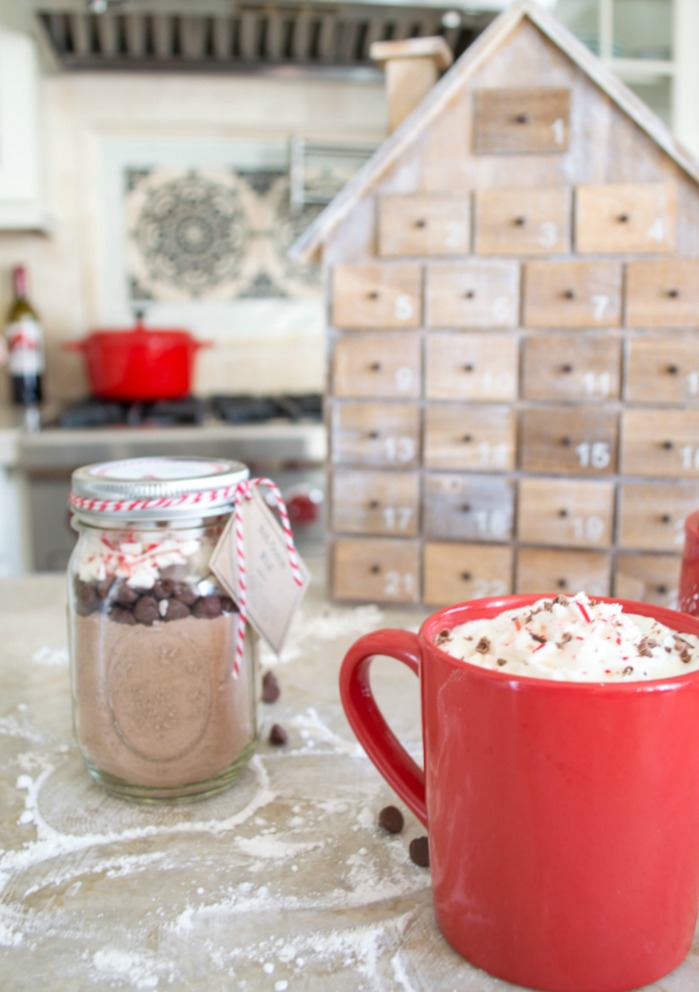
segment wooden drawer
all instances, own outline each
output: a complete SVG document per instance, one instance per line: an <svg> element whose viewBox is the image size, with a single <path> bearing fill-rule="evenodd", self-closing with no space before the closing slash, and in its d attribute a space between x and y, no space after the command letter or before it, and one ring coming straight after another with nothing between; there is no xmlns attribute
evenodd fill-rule
<svg viewBox="0 0 699 992"><path fill-rule="evenodd" d="M519 265L515 262L475 261L461 264L428 264L426 271L426 322L429 327L457 328L514 327L519 323Z"/></svg>
<svg viewBox="0 0 699 992"><path fill-rule="evenodd" d="M495 333L431 332L426 341L426 367L425 390L427 399L499 402L517 399L518 390L518 343L515 336Z"/></svg>
<svg viewBox="0 0 699 992"><path fill-rule="evenodd" d="M512 537L514 506L514 487L511 481L502 476L450 474L428 475L424 477L423 524L425 537L440 540L449 539L457 541L506 541Z"/></svg>
<svg viewBox="0 0 699 992"><path fill-rule="evenodd" d="M623 474L656 477L699 478L699 410L638 409L626 409L622 416L620 468Z"/></svg>
<svg viewBox="0 0 699 992"><path fill-rule="evenodd" d="M622 264L615 262L556 262L533 261L524 265L524 325L528 327L553 328L588 328L621 326L622 281Z"/></svg>
<svg viewBox="0 0 699 992"><path fill-rule="evenodd" d="M684 543L684 523L687 516L699 508L699 486L644 483L625 483L620 486L619 503L618 543L621 547L681 553Z"/></svg>
<svg viewBox="0 0 699 992"><path fill-rule="evenodd" d="M482 471L509 470L515 468L516 416L514 410L508 407L487 404L477 407L466 407L457 404L429 405L426 410L424 463L427 468Z"/></svg>
<svg viewBox="0 0 699 992"><path fill-rule="evenodd" d="M528 400L575 400L595 402L604 399L620 397L620 390L622 345L620 340L596 335L576 335L572 340L569 334L555 335L532 335L523 342L523 377L522 396Z"/></svg>
<svg viewBox="0 0 699 992"><path fill-rule="evenodd" d="M616 470L617 458L617 413L585 407L549 407L526 410L522 412L522 445L521 468L528 472L591 476L612 474Z"/></svg>
<svg viewBox="0 0 699 992"><path fill-rule="evenodd" d="M509 88L483 88L475 90L474 127L474 146L477 154L530 153L560 153L568 150L570 111L570 91L565 88L543 87L519 87Z"/></svg>
<svg viewBox="0 0 699 992"><path fill-rule="evenodd" d="M587 548L601 548L610 546L612 542L614 517L614 484L610 482L545 478L521 479L519 486L517 533L520 541L533 544Z"/></svg>
<svg viewBox="0 0 699 992"><path fill-rule="evenodd" d="M511 591L512 583L512 552L510 547L430 542L424 546L424 600L427 605L440 606L490 596L504 595Z"/></svg>
<svg viewBox="0 0 699 992"><path fill-rule="evenodd" d="M571 249L571 206L572 192L569 187L543 188L490 189L479 191L476 195L475 212L475 250L477 255L500 255L504 254L529 255L568 253Z"/></svg>
<svg viewBox="0 0 699 992"><path fill-rule="evenodd" d="M628 353L625 395L627 400L643 403L652 397L653 402L675 404L690 403L699 400L699 339L675 335L647 337L635 338L628 341Z"/></svg>
<svg viewBox="0 0 699 992"><path fill-rule="evenodd" d="M671 609L678 609L678 588L681 560L679 556L642 554L638 555L622 554L617 557L614 579L614 597L652 603Z"/></svg>
<svg viewBox="0 0 699 992"><path fill-rule="evenodd" d="M625 184L593 185L580 186L576 190L575 231L575 244L577 252L620 253L658 252L671 251L675 245L675 189L671 184L651 183L629 183Z"/></svg>
<svg viewBox="0 0 699 992"><path fill-rule="evenodd" d="M366 534L405 537L417 536L420 517L420 481L418 473L379 471L358 471L334 469L331 479L331 526L336 531L352 534Z"/></svg>
<svg viewBox="0 0 699 992"><path fill-rule="evenodd" d="M421 342L418 332L396 332L389 333L353 332L339 335L335 342L332 369L334 394L340 397L419 398L421 390Z"/></svg>
<svg viewBox="0 0 699 992"><path fill-rule="evenodd" d="M583 590L591 595L609 596L611 587L611 556L607 553L594 551L524 548L519 551L516 570L516 591L522 593L534 593L549 594L562 592L572 595Z"/></svg>
<svg viewBox="0 0 699 992"><path fill-rule="evenodd" d="M422 271L420 265L396 264L369 264L365 265L339 265L332 270L332 288L331 321L334 326L348 328L418 328L421 324L421 305Z"/></svg>
<svg viewBox="0 0 699 992"><path fill-rule="evenodd" d="M395 540L388 538L377 538L365 539L348 537L335 540L332 550L333 595L338 599L366 602L387 602L416 603L420 600L419 575L419 550L417 542L408 540Z"/></svg>
<svg viewBox="0 0 699 992"><path fill-rule="evenodd" d="M644 328L699 327L699 259L675 259L666 261L640 261L627 263L626 292L626 326Z"/></svg>
<svg viewBox="0 0 699 992"><path fill-rule="evenodd" d="M470 248L470 236L471 216L470 193L457 196L414 195L384 196L379 198L378 209L378 254L382 256L449 256L469 254Z"/></svg>
<svg viewBox="0 0 699 992"><path fill-rule="evenodd" d="M370 403L349 401L332 405L330 417L331 435L331 456L333 463L358 463L365 465L401 468L415 467L419 461L420 449L420 409L416 404L402 403Z"/></svg>

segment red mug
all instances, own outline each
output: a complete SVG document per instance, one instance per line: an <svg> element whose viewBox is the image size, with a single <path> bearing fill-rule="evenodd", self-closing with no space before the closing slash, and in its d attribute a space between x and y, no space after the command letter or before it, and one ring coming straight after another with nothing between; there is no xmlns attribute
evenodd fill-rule
<svg viewBox="0 0 699 992"><path fill-rule="evenodd" d="M678 601L679 609L693 615L699 615L699 510L689 515L685 521L685 527L684 544L678 591Z"/></svg>
<svg viewBox="0 0 699 992"><path fill-rule="evenodd" d="M417 634L389 628L365 635L347 651L340 672L341 700L350 725L374 765L428 830L434 906L438 925L452 947L473 964L508 982L551 992L626 992L657 980L680 964L691 946L699 904L699 671L664 679L605 683L562 681L511 675L457 660L435 645L441 630L535 603L540 595L515 595L471 601L444 609L427 618ZM424 771L409 755L389 727L371 691L370 670L374 656L388 656L403 663L420 678ZM626 612L651 616L677 632L699 635L698 618L650 604L616 600Z"/></svg>

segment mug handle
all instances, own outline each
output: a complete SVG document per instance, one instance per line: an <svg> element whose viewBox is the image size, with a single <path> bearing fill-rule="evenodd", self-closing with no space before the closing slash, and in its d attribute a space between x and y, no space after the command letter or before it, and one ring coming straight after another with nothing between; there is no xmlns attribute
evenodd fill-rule
<svg viewBox="0 0 699 992"><path fill-rule="evenodd" d="M414 634L400 629L386 629L370 633L360 638L348 651L343 660L340 671L340 696L345 713L352 729L370 759L384 778L426 828L427 818L424 771L412 758L389 727L377 704L370 685L370 667L374 656L381 655L401 661L418 677L420 655L418 637Z"/></svg>

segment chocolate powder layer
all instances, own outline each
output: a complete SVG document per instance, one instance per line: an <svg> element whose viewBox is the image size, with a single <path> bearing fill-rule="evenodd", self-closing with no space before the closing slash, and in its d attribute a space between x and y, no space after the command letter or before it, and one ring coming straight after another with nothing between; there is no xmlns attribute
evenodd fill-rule
<svg viewBox="0 0 699 992"><path fill-rule="evenodd" d="M139 624L127 626L94 614L74 618L74 715L76 736L85 759L100 771L135 786L169 788L205 781L223 774L256 737L253 662L246 641L246 660L237 679L232 676L236 614L223 614L205 621L192 616L146 626Z"/></svg>

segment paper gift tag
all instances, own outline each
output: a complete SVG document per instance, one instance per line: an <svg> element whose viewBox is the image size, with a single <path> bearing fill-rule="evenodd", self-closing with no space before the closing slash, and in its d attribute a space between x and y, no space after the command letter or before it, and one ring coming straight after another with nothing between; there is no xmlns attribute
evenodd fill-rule
<svg viewBox="0 0 699 992"><path fill-rule="evenodd" d="M310 581L310 575L304 562L296 555L302 584L298 584L292 571L284 532L264 499L259 488L254 488L250 499L242 499L243 556L247 583L246 610L249 622L277 653L280 651L292 619ZM241 606L240 587L240 549L233 514L214 550L210 564L212 570L237 604Z"/></svg>

